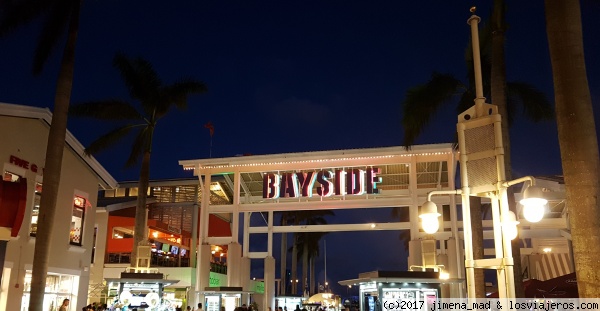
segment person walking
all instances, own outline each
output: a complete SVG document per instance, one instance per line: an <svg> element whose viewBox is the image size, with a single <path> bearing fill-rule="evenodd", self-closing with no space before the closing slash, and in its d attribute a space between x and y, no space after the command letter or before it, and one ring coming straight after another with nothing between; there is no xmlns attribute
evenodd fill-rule
<svg viewBox="0 0 600 311"><path fill-rule="evenodd" d="M59 309L59 311L68 311L68 307L70 300L68 299L64 299L62 304Z"/></svg>

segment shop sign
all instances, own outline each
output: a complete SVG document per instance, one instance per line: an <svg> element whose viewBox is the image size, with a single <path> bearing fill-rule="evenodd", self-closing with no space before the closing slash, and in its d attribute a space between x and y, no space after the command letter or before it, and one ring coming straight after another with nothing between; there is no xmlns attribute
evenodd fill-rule
<svg viewBox="0 0 600 311"><path fill-rule="evenodd" d="M22 168L30 170L35 173L39 172L38 171L38 166L35 164L25 160L13 155L10 155L9 161L10 163Z"/></svg>
<svg viewBox="0 0 600 311"><path fill-rule="evenodd" d="M226 283L227 285L227 275L225 274L216 273L211 271L209 274L209 286L212 287L217 287L224 286Z"/></svg>
<svg viewBox="0 0 600 311"><path fill-rule="evenodd" d="M320 196L345 195L378 194L377 184L381 182L381 177L377 176L380 172L379 168L370 167L365 170L353 168L344 170L340 169L332 170L325 170L310 172L284 173L268 173L263 175L263 198L270 199L276 199L282 197L312 197L315 183L319 183L316 189L316 194Z"/></svg>

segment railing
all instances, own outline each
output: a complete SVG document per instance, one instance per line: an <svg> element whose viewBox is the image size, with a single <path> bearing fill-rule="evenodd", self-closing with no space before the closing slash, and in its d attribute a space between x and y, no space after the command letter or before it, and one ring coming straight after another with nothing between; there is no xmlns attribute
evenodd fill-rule
<svg viewBox="0 0 600 311"><path fill-rule="evenodd" d="M224 274L227 274L227 265L222 263L216 262L211 262L210 265L210 271L212 272Z"/></svg>
<svg viewBox="0 0 600 311"><path fill-rule="evenodd" d="M151 267L190 267L190 262L189 258L185 257L182 258L170 256L165 256L160 254L152 253L151 256ZM106 264L117 264L130 263L131 253L109 253L107 256ZM210 271L223 274L227 274L227 266L225 263L215 262L210 262Z"/></svg>
<svg viewBox="0 0 600 311"><path fill-rule="evenodd" d="M189 258L185 257L181 258L172 256L166 256L161 254L151 253L151 267L190 267L190 262ZM131 263L131 253L108 253L106 264L125 263Z"/></svg>

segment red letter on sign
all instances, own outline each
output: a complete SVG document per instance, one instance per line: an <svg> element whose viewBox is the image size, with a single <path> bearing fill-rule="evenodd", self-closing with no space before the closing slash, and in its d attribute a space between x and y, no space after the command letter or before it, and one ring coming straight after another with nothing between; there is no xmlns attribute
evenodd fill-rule
<svg viewBox="0 0 600 311"><path fill-rule="evenodd" d="M316 178L316 174L313 172L304 173L298 172L296 175L302 189L302 196L307 197L312 197L312 191L314 183Z"/></svg>
<svg viewBox="0 0 600 311"><path fill-rule="evenodd" d="M265 174L263 178L263 198L277 198L279 197L279 193L280 177L278 174L274 174L270 173L271 174Z"/></svg>

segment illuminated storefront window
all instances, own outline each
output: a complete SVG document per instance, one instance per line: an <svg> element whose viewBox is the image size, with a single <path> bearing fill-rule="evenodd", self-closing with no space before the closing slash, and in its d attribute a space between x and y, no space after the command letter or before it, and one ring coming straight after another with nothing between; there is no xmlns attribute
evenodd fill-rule
<svg viewBox="0 0 600 311"><path fill-rule="evenodd" d="M83 231L83 227L85 212L86 200L76 195L73 201L73 209L71 222L70 239L70 244L80 246L82 245Z"/></svg>
<svg viewBox="0 0 600 311"><path fill-rule="evenodd" d="M18 175L10 172L9 171L5 171L3 175L3 181L17 182L20 180L21 176Z"/></svg>
<svg viewBox="0 0 600 311"><path fill-rule="evenodd" d="M40 183L36 183L35 188L34 201L34 205L33 205L31 222L30 231L30 236L36 236L39 211L41 199L42 189L42 184Z"/></svg>
<svg viewBox="0 0 600 311"><path fill-rule="evenodd" d="M79 283L79 276L62 274L48 273L46 280L45 292L43 306L43 310L57 310L64 299L70 299L72 304L74 305ZM25 276L24 289L21 306L21 311L27 311L29 304L31 285L31 271L27 271Z"/></svg>

